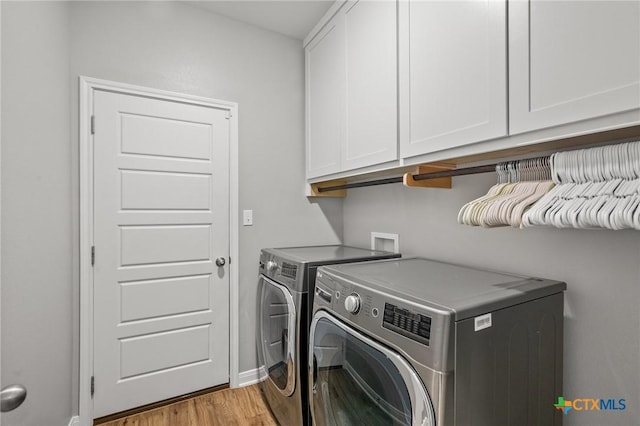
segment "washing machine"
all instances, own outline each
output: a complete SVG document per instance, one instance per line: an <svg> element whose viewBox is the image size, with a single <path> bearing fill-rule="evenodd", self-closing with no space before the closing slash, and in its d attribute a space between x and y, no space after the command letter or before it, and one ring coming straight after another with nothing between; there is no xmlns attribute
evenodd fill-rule
<svg viewBox="0 0 640 426"><path fill-rule="evenodd" d="M309 343L309 392L312 421L316 426L383 425L441 426L561 425L563 415L553 405L562 394L563 296L566 284L562 282L493 272L421 258L410 258L361 264L318 267Z"/></svg>
<svg viewBox="0 0 640 426"><path fill-rule="evenodd" d="M361 262L384 259L398 258L401 254L338 245L262 249L259 264L257 353L259 364L264 368L263 373L267 378L259 383L262 394L277 421L283 426L304 426L309 424L309 411L307 389L307 355L311 305L314 297L309 297L308 290L314 288L317 268L322 265Z"/></svg>

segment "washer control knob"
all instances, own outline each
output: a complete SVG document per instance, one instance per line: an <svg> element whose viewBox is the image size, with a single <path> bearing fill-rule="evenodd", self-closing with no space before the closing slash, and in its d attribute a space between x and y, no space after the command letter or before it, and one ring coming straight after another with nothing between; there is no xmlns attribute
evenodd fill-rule
<svg viewBox="0 0 640 426"><path fill-rule="evenodd" d="M354 314L358 313L360 309L360 298L358 294L354 293L352 293L352 294L346 297L345 300L344 304L345 308L349 313Z"/></svg>
<svg viewBox="0 0 640 426"><path fill-rule="evenodd" d="M276 271L278 267L278 266L277 262L271 260L267 262L266 265L267 272L271 273Z"/></svg>

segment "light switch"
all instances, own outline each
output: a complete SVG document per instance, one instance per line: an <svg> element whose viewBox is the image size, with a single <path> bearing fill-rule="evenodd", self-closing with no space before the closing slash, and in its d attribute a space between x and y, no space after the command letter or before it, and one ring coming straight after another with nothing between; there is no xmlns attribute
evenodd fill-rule
<svg viewBox="0 0 640 426"><path fill-rule="evenodd" d="M243 226L252 226L253 224L253 211L251 210L243 210Z"/></svg>

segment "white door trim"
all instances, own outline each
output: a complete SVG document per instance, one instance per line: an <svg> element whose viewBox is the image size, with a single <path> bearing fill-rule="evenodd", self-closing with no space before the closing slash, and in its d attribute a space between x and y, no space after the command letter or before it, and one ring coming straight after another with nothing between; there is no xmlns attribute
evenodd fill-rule
<svg viewBox="0 0 640 426"><path fill-rule="evenodd" d="M1 174L2 142L1 131L0 134L0 178ZM1 83L2 79L1 72L1 59L0 61L0 100L2 97L2 87ZM0 2L0 34L2 27L1 23L2 21L2 2ZM2 127L2 114L1 101L0 104L0 130ZM2 202L1 191L2 186L0 183L0 212L2 211ZM0 300L1 300L2 286L2 281L0 278ZM2 329L1 325L2 321L1 308L0 310L0 330ZM0 240L1 242L1 215L0 213ZM1 348L1 342L2 340L0 335L0 354L2 353ZM0 388L2 387L1 372L0 374ZM2 422L2 414L0 414L0 426ZM0 260L2 257L1 252L2 252L0 243ZM2 57L1 46L0 48L0 59ZM0 357L0 365L2 365L1 360L1 354ZM0 269L0 276L1 278L1 267ZM1 184L1 178L0 181ZM1 266L1 260L0 263Z"/></svg>
<svg viewBox="0 0 640 426"><path fill-rule="evenodd" d="M240 383L239 364L238 267L239 263L238 210L239 197L238 176L238 107L237 103L189 95L81 76L79 82L79 138L80 234L80 324L79 347L80 351L79 382L79 424L87 426L93 424L93 405L90 393L90 384L93 368L93 269L91 265L91 248L94 236L92 203L93 195L93 150L91 140L91 111L93 103L93 94L96 89L146 97L225 109L230 112L229 186L230 253L229 272L230 285L229 294L229 322L230 326L229 373L230 387L238 387Z"/></svg>

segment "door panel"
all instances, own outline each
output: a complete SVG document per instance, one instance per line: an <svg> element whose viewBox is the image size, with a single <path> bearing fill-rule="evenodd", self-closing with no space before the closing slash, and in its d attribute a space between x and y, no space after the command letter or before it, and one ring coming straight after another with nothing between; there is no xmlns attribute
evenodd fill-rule
<svg viewBox="0 0 640 426"><path fill-rule="evenodd" d="M212 279L211 275L198 276L153 280L134 281L120 284L121 309L121 322L140 320L177 314L211 310L209 291ZM145 302L153 299L155 303L151 304Z"/></svg>
<svg viewBox="0 0 640 426"><path fill-rule="evenodd" d="M127 379L149 373L187 365L208 360L209 356L210 334L209 325L198 326L147 335L124 338L120 340L120 351L121 379Z"/></svg>
<svg viewBox="0 0 640 426"><path fill-rule="evenodd" d="M121 267L130 266L179 262L211 261L210 243L212 230L210 225L166 225L162 226L120 226L120 239Z"/></svg>
<svg viewBox="0 0 640 426"><path fill-rule="evenodd" d="M94 242L96 253L94 272L94 371L95 379L94 416L99 417L228 382L229 374L229 279L225 270L214 265L213 259L218 256L229 257L228 178L229 126L226 111L209 107L108 92L96 91L94 98L96 129L94 140Z"/></svg>
<svg viewBox="0 0 640 426"><path fill-rule="evenodd" d="M211 206L211 192L212 186L211 175L203 174L193 174L137 171L123 170L121 174L121 184L122 192L121 209L126 210L209 210Z"/></svg>
<svg viewBox="0 0 640 426"><path fill-rule="evenodd" d="M130 154L164 156L178 158L208 160L212 159L211 128L207 123L199 123L167 117L154 117L122 113L121 117L123 134L122 135L122 152Z"/></svg>

